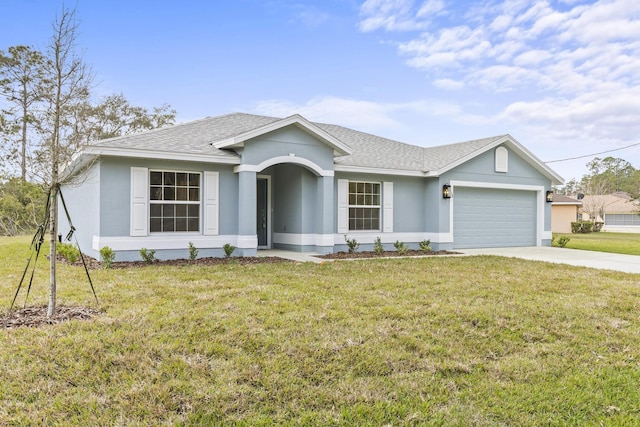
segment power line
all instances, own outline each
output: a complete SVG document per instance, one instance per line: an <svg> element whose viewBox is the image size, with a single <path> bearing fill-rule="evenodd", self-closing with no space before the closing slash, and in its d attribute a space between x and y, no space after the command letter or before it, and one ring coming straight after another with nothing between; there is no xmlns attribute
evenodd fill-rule
<svg viewBox="0 0 640 427"><path fill-rule="evenodd" d="M602 154L613 152L640 145L640 142L639 142L622 147L605 151L600 152L576 157L567 158L549 161L544 162L546 163L551 163L567 161L590 157Z"/></svg>

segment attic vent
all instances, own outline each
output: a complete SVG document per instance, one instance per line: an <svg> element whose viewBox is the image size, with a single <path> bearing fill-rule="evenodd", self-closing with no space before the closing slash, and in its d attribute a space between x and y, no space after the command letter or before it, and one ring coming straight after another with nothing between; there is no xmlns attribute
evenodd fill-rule
<svg viewBox="0 0 640 427"><path fill-rule="evenodd" d="M504 147L498 147L495 151L495 171L497 172L508 173L508 150Z"/></svg>

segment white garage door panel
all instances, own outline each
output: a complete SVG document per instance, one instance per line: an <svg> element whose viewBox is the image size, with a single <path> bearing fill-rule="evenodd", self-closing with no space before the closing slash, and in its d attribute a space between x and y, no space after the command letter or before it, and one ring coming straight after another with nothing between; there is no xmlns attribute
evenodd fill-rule
<svg viewBox="0 0 640 427"><path fill-rule="evenodd" d="M536 193L532 191L485 189L480 188L455 187L453 196L454 208L453 228L454 248L497 247L522 246L532 246L536 244Z"/></svg>

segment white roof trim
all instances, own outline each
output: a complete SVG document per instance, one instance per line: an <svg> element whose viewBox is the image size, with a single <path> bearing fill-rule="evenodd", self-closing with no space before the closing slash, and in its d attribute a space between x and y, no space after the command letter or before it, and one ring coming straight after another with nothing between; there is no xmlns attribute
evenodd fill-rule
<svg viewBox="0 0 640 427"><path fill-rule="evenodd" d="M121 148L97 146L90 146L84 150L86 154L108 156L143 158L191 161L210 163L235 164L241 163L239 158L231 158L227 156L217 156L210 154L202 154L186 153L150 150L138 150L127 148Z"/></svg>
<svg viewBox="0 0 640 427"><path fill-rule="evenodd" d="M319 139L334 149L334 155L338 156L351 154L353 150L338 139L328 133L298 114L296 114L269 124L240 134L211 144L219 149L244 146L244 142L248 140L285 127L291 125L296 125Z"/></svg>
<svg viewBox="0 0 640 427"><path fill-rule="evenodd" d="M564 183L564 179L545 164L510 135L506 135L485 146L465 156L460 158L437 171L429 171L426 176L438 176L478 156L483 153L492 149L500 145L505 144L520 155L520 156L537 170L548 177L554 185L560 185Z"/></svg>
<svg viewBox="0 0 640 427"><path fill-rule="evenodd" d="M339 172L367 173L374 174L394 175L401 176L426 177L430 175L420 171L389 169L370 167L353 166L334 164L334 171Z"/></svg>

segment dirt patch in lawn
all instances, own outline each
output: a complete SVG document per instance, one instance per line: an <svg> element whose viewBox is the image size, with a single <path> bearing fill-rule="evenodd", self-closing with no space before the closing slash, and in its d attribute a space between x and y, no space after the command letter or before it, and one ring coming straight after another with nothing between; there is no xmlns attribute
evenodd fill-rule
<svg viewBox="0 0 640 427"><path fill-rule="evenodd" d="M366 251L350 253L346 252L339 252L331 254L317 256L318 258L329 259L350 259L373 258L398 257L408 257L448 255L459 254L459 252L454 252L445 250L435 251L429 251L427 252L419 250L409 250L403 253L400 253L396 251L383 251L382 253L378 253L371 251Z"/></svg>
<svg viewBox="0 0 640 427"><path fill-rule="evenodd" d="M47 306L39 307L27 307L11 311L0 316L0 327L8 329L22 327L38 327L48 325L56 324L71 320L87 320L102 313L102 311L94 308L69 306L58 306L55 315L51 317L47 317Z"/></svg>

